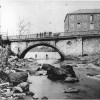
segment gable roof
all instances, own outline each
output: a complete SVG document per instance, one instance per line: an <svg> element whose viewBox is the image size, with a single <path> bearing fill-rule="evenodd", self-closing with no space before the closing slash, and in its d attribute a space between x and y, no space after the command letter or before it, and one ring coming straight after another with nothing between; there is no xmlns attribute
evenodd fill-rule
<svg viewBox="0 0 100 100"><path fill-rule="evenodd" d="M95 14L100 13L100 9L80 9L73 12L69 13L66 14L64 22L65 22L67 15L80 14L93 14L94 13Z"/></svg>
<svg viewBox="0 0 100 100"><path fill-rule="evenodd" d="M100 9L80 9L73 12L67 14L80 14L85 13L83 14L94 13L100 13Z"/></svg>

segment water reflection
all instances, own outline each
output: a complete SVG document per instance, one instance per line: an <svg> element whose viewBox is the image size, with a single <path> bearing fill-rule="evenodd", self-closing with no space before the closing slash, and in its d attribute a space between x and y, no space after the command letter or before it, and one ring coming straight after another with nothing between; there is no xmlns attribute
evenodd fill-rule
<svg viewBox="0 0 100 100"><path fill-rule="evenodd" d="M28 52L25 56L25 58L31 58L31 57L38 60L41 59L60 59L60 56L58 52Z"/></svg>

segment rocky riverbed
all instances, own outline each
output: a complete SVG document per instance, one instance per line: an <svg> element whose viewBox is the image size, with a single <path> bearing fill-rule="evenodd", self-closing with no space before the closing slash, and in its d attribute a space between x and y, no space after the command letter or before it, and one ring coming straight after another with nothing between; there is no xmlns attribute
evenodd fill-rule
<svg viewBox="0 0 100 100"><path fill-rule="evenodd" d="M0 73L1 87L0 85L1 91L1 99L11 99L11 98L16 100L17 99L23 98L23 100L27 98L35 99L39 97L34 97L35 93L30 89L30 84L32 84L32 81L28 79L32 76L47 76L47 78L53 81L60 81L70 83L78 82L79 81L78 78L75 73L73 69L73 66L69 65L65 65L65 64L59 67L59 68L49 64L42 64L42 65L38 63L32 58L24 59L20 59L15 56L10 56L8 60L8 64L5 68L1 68ZM66 92L79 92L75 89L71 89ZM44 96L43 97L43 98L48 99L48 97Z"/></svg>
<svg viewBox="0 0 100 100"><path fill-rule="evenodd" d="M72 59L68 60L68 59L64 61L60 62L61 61L56 62L53 64L42 63L42 64L36 61L35 59L31 58L20 59L16 56L9 55L8 58L8 60L6 57L6 55L0 54L2 57L0 66L0 99L3 100L39 100L58 99L100 99L100 94L99 96L100 90L100 86L99 88L100 80L100 69L98 65L99 65L99 58L96 60L90 61L92 60L82 60L82 58L77 60ZM6 64L6 59L7 61L7 63ZM1 49L4 50L4 48ZM3 51L6 52L6 51L7 50ZM97 64L94 63L98 62L97 63Z"/></svg>

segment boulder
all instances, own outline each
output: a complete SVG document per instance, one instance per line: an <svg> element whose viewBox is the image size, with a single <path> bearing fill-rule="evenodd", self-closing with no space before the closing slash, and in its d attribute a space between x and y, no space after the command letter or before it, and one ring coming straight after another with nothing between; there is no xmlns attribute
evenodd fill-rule
<svg viewBox="0 0 100 100"><path fill-rule="evenodd" d="M31 76L35 74L36 72L36 70L29 70L31 69L27 70Z"/></svg>
<svg viewBox="0 0 100 100"><path fill-rule="evenodd" d="M26 95L25 93L13 93L13 97L17 97L16 96L18 97L22 97ZM19 99L19 98L16 100L24 100L21 98Z"/></svg>
<svg viewBox="0 0 100 100"><path fill-rule="evenodd" d="M67 76L68 75L64 72L66 71L60 68L58 68L52 67L51 69L47 71L48 78L54 80L64 80Z"/></svg>
<svg viewBox="0 0 100 100"><path fill-rule="evenodd" d="M6 88L10 86L9 82L5 82L7 83L1 83L0 85L1 90L2 89Z"/></svg>
<svg viewBox="0 0 100 100"><path fill-rule="evenodd" d="M80 80L76 77L68 77L63 81L70 83L78 82Z"/></svg>
<svg viewBox="0 0 100 100"><path fill-rule="evenodd" d="M3 81L0 77L0 83L4 82Z"/></svg>
<svg viewBox="0 0 100 100"><path fill-rule="evenodd" d="M32 96L33 98L34 94L32 91L28 91L27 93L26 91L26 95Z"/></svg>
<svg viewBox="0 0 100 100"><path fill-rule="evenodd" d="M63 92L66 93L77 93L81 91L80 89L70 88L67 89Z"/></svg>
<svg viewBox="0 0 100 100"><path fill-rule="evenodd" d="M16 85L13 89L13 93L22 93L23 91L21 87L17 86Z"/></svg>
<svg viewBox="0 0 100 100"><path fill-rule="evenodd" d="M39 76L43 75L43 76L47 74L47 71L43 70L39 70L41 71L37 71L35 74L35 76Z"/></svg>
<svg viewBox="0 0 100 100"><path fill-rule="evenodd" d="M16 99L12 96L11 96L6 99L8 100L14 100Z"/></svg>
<svg viewBox="0 0 100 100"><path fill-rule="evenodd" d="M7 91L1 94L3 97L9 97L13 95L13 91L10 91L10 89L7 89Z"/></svg>
<svg viewBox="0 0 100 100"><path fill-rule="evenodd" d="M42 100L47 100L49 99L45 96L40 99Z"/></svg>
<svg viewBox="0 0 100 100"><path fill-rule="evenodd" d="M49 64L43 64L41 69L43 69L47 71L51 69L53 67L55 67Z"/></svg>
<svg viewBox="0 0 100 100"><path fill-rule="evenodd" d="M29 90L29 83L27 82L23 82L17 85L17 86L21 88L23 91L24 92L28 92Z"/></svg>
<svg viewBox="0 0 100 100"><path fill-rule="evenodd" d="M8 74L7 74L2 70L0 70L0 78L4 81L9 82L10 79L9 78Z"/></svg>
<svg viewBox="0 0 100 100"><path fill-rule="evenodd" d="M61 69L65 70L65 72L67 75L68 76L72 77L76 77L76 75L73 69L73 66L69 65L63 65L62 64Z"/></svg>
<svg viewBox="0 0 100 100"><path fill-rule="evenodd" d="M11 83L15 86L23 82L26 82L28 77L28 76L27 72L18 72L14 73L11 73L7 76L9 76L10 83Z"/></svg>
<svg viewBox="0 0 100 100"><path fill-rule="evenodd" d="M73 66L67 65L63 65L59 68L57 68L53 66L49 65L49 68L45 69L47 70L47 74L49 79L60 80L65 80L67 76L68 77L74 77L72 78L76 77L75 73L73 69ZM43 67L44 69L46 68L44 67Z"/></svg>
<svg viewBox="0 0 100 100"><path fill-rule="evenodd" d="M13 69L17 72L25 72L27 70L20 68L15 68Z"/></svg>
<svg viewBox="0 0 100 100"><path fill-rule="evenodd" d="M12 62L19 59L18 58L17 56L10 56L8 60L10 62Z"/></svg>

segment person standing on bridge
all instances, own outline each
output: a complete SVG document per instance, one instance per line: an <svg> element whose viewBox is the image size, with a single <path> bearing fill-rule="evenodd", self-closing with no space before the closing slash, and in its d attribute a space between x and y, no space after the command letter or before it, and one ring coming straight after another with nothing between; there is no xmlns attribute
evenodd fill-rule
<svg viewBox="0 0 100 100"><path fill-rule="evenodd" d="M38 37L38 32L37 34L37 39Z"/></svg>
<svg viewBox="0 0 100 100"><path fill-rule="evenodd" d="M40 39L41 37L41 31L40 33Z"/></svg>
<svg viewBox="0 0 100 100"><path fill-rule="evenodd" d="M44 37L46 37L46 32L44 32Z"/></svg>

